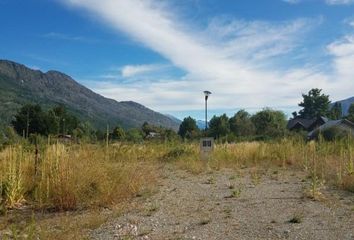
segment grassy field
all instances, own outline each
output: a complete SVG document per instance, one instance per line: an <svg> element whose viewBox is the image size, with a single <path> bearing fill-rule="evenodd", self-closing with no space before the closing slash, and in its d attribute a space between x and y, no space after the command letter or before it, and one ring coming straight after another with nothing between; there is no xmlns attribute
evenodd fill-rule
<svg viewBox="0 0 354 240"><path fill-rule="evenodd" d="M151 193L160 175L160 167L169 164L196 174L200 173L209 169L216 170L224 168L238 169L243 168L253 168L255 180L260 171L271 168L291 168L306 171L312 184L307 196L316 199L320 193L320 186L326 184L354 192L354 161L353 157L354 145L351 139L334 142L327 142L320 140L316 142L306 142L295 138L272 142L248 142L233 144L217 144L208 164L200 160L198 143L150 143L140 144L118 143L107 145L76 144L72 145L56 144L41 144L37 151L33 145L23 144L5 147L0 153L0 214L5 221L0 223L0 231L4 229L10 229L12 237L21 232L26 232L28 237L38 233L45 238L73 238L83 230L97 227L108 218L105 214L96 214L103 209L115 209L114 214L118 214L125 207L125 203L133 197ZM46 226L55 224L53 218L60 222L58 232L54 235L46 231ZM22 226L17 223L23 215L15 216L18 211L26 211L30 213ZM34 217L39 211L51 217L44 216L40 221ZM85 212L85 218L80 218L81 212ZM50 215L57 212L67 214Z"/></svg>

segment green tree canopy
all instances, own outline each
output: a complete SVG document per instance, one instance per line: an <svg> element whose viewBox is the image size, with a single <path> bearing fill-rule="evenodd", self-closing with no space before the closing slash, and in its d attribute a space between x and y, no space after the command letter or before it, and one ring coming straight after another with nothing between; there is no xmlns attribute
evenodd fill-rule
<svg viewBox="0 0 354 240"><path fill-rule="evenodd" d="M209 125L209 134L215 138L218 138L226 136L230 133L230 128L229 119L226 114L224 114L220 116L219 117L215 116L210 120Z"/></svg>
<svg viewBox="0 0 354 240"><path fill-rule="evenodd" d="M27 104L22 107L17 113L12 123L17 133L22 136L24 135L28 137L31 134L38 134L42 135L57 134L61 133L64 134L72 134L74 130L78 127L79 121L76 117L66 112L65 107L56 107L46 112L42 110L41 106L37 105Z"/></svg>
<svg viewBox="0 0 354 240"><path fill-rule="evenodd" d="M302 94L303 100L299 105L299 106L304 108L299 112L299 113L301 117L311 119L309 118L314 118L322 116L328 116L329 114L329 107L330 103L329 96L321 93L321 89L314 88L309 91L308 94Z"/></svg>
<svg viewBox="0 0 354 240"><path fill-rule="evenodd" d="M116 140L124 140L126 136L124 129L118 125L119 126L116 126L113 130L112 134L112 138Z"/></svg>
<svg viewBox="0 0 354 240"><path fill-rule="evenodd" d="M256 129L256 134L259 135L271 137L276 137L283 136L286 130L286 118L284 113L283 112L270 109L265 109L261 111L252 116L252 122L253 122Z"/></svg>
<svg viewBox="0 0 354 240"><path fill-rule="evenodd" d="M28 137L31 134L36 134L47 135L48 133L48 122L45 115L46 115L42 110L42 108L38 105L26 104L28 105L25 105L19 110L15 116L15 118L12 122L12 124L16 131L19 135Z"/></svg>
<svg viewBox="0 0 354 240"><path fill-rule="evenodd" d="M334 120L337 120L342 118L342 108L341 103L337 102L336 102L331 109L329 115L330 118Z"/></svg>
<svg viewBox="0 0 354 240"><path fill-rule="evenodd" d="M230 127L231 132L236 136L250 136L255 134L255 127L252 121L251 120L251 116L248 112L244 110L240 110L232 117L231 117L229 121Z"/></svg>
<svg viewBox="0 0 354 240"><path fill-rule="evenodd" d="M179 128L178 135L179 135L184 139L190 139L195 137L198 136L199 132L198 126L197 125L196 120L189 116L190 117L184 118Z"/></svg>
<svg viewBox="0 0 354 240"><path fill-rule="evenodd" d="M347 117L346 118L350 121L354 123L354 103L352 104L351 104L349 108Z"/></svg>
<svg viewBox="0 0 354 240"><path fill-rule="evenodd" d="M129 129L126 133L126 138L127 140L132 142L137 143L143 142L143 134L144 134L140 129L132 128L134 129Z"/></svg>
<svg viewBox="0 0 354 240"><path fill-rule="evenodd" d="M58 106L51 109L48 113L54 115L54 117L50 117L56 119L56 124L58 127L57 131L50 132L53 134L59 134L57 133L66 134L72 134L74 129L76 129L79 125L79 120L73 115L67 112L66 108L63 106Z"/></svg>

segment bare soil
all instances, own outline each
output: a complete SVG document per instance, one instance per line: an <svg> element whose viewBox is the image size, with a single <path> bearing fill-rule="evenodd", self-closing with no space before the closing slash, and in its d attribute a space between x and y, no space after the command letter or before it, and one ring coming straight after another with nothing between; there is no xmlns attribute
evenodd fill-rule
<svg viewBox="0 0 354 240"><path fill-rule="evenodd" d="M217 239L345 239L354 239L354 194L338 190L325 188L317 189L318 196L316 200L310 199L308 193L311 188L311 181L304 172L284 169L261 171L256 169L228 170L211 171L196 175L168 166L163 168L163 175L156 189L156 193L150 194L142 192L141 196L134 199L129 210L121 216L104 224L89 235L93 239Z"/></svg>

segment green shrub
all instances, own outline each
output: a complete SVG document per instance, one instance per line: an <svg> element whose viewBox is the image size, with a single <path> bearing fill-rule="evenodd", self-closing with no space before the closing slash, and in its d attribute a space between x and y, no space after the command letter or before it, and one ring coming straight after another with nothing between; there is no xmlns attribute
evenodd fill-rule
<svg viewBox="0 0 354 240"><path fill-rule="evenodd" d="M343 129L342 129L338 127L332 127L327 129L326 129L321 133L323 137L324 140L329 141L339 140L344 139L348 137L348 132Z"/></svg>

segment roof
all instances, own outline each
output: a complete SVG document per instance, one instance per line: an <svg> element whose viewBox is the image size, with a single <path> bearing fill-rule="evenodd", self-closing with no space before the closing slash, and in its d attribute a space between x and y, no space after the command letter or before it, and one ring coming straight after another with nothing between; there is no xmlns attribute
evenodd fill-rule
<svg viewBox="0 0 354 240"><path fill-rule="evenodd" d="M289 120L287 126L288 129L293 129L296 125L300 125L306 129L312 125L315 120L316 119L308 119L297 117L296 118Z"/></svg>
<svg viewBox="0 0 354 240"><path fill-rule="evenodd" d="M306 130L310 129L313 125L314 124L320 121L322 124L328 122L329 120L328 118L324 117L320 117L309 119L305 118L297 117L288 121L287 128L290 130L296 127L297 126L301 126Z"/></svg>
<svg viewBox="0 0 354 240"><path fill-rule="evenodd" d="M313 135L314 134L319 131L323 131L332 127L340 126L342 125L346 125L352 128L354 132L354 123L346 119L342 119L340 120L330 120L328 121L324 124L312 131L308 134L309 137Z"/></svg>

